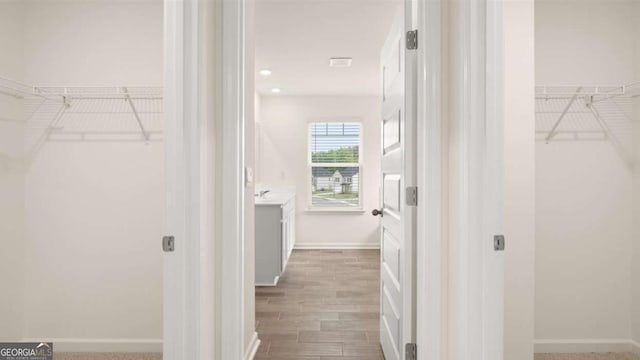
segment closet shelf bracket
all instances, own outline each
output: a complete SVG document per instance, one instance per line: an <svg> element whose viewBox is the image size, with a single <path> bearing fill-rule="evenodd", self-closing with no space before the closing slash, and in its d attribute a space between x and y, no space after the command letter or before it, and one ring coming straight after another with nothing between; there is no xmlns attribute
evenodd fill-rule
<svg viewBox="0 0 640 360"><path fill-rule="evenodd" d="M136 107L126 87L125 88L124 86L123 91L125 95L125 101L127 101L135 117L143 137L145 141L149 141L150 137L149 133L146 130L142 122Z"/></svg>
<svg viewBox="0 0 640 360"><path fill-rule="evenodd" d="M562 112L556 121L547 137L546 137L545 141L548 143L556 135L558 127L573 105L578 97L582 89L582 87L578 87L576 91Z"/></svg>

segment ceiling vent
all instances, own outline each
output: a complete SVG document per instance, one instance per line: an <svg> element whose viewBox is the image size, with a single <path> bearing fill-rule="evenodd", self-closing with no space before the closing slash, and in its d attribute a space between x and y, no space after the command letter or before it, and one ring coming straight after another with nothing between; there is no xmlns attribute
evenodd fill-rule
<svg viewBox="0 0 640 360"><path fill-rule="evenodd" d="M352 58L348 57L335 57L329 59L329 66L332 67L350 67L352 64Z"/></svg>

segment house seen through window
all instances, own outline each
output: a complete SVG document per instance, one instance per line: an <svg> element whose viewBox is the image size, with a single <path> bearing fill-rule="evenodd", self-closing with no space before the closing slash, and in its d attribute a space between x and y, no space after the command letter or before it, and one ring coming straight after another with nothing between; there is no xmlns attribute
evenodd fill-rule
<svg viewBox="0 0 640 360"><path fill-rule="evenodd" d="M312 208L361 208L362 170L360 151L361 143L361 123L348 122L315 122L310 124L309 131L310 144L309 149L309 165L311 176L310 204Z"/></svg>

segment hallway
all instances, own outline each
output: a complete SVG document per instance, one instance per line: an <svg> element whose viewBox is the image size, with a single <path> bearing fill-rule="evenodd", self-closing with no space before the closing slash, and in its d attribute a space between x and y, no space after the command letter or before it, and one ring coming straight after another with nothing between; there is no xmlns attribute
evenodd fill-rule
<svg viewBox="0 0 640 360"><path fill-rule="evenodd" d="M360 359L374 360L383 358L379 343L379 301L380 252L376 250L294 250L284 274L276 287L256 287L256 325L261 344L255 360L277 360L296 359L305 360Z"/></svg>

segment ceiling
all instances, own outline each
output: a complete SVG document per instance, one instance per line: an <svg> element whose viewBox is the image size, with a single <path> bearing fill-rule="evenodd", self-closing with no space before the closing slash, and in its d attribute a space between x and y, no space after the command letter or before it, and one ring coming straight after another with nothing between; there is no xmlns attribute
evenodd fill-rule
<svg viewBox="0 0 640 360"><path fill-rule="evenodd" d="M380 52L394 17L401 9L402 0L256 0L255 29L256 91L264 95L272 95L271 88L281 88L281 95L376 95L380 93L379 61ZM328 64L330 57L353 57L352 66L348 68L331 68ZM268 69L273 72L269 77L262 76L257 72L261 69Z"/></svg>

